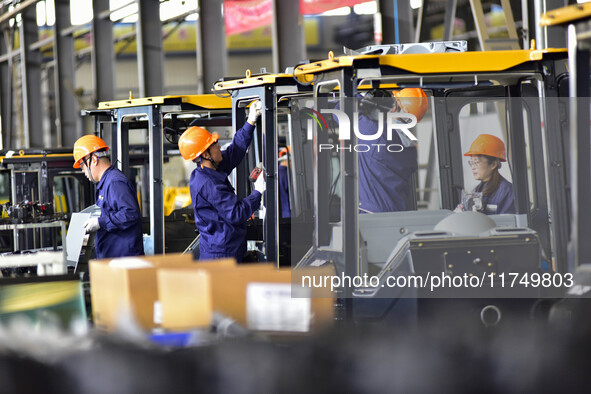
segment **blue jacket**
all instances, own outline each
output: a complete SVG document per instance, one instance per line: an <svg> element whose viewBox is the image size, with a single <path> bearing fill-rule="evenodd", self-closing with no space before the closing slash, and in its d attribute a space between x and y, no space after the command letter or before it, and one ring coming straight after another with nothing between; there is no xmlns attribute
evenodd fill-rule
<svg viewBox="0 0 591 394"><path fill-rule="evenodd" d="M96 203L101 209L101 215L99 219L100 228L97 232L95 242L97 259L115 257L144 255L142 231L141 215L134 185L130 181L122 172L112 165L103 174L97 186L96 193Z"/></svg>
<svg viewBox="0 0 591 394"><path fill-rule="evenodd" d="M405 147L401 152L389 152L387 147L394 144L401 144L400 136L394 132L390 141L387 138L385 129L378 140L368 141L358 140L357 144L364 144L370 146L368 151L363 150L358 152L359 170L359 204L362 212L368 211L375 212L403 211L407 209L407 203L411 190L411 177L417 170L417 152L416 147ZM369 135L375 134L378 128L378 123L360 114L359 119L359 133ZM390 150L399 150L394 147Z"/></svg>
<svg viewBox="0 0 591 394"><path fill-rule="evenodd" d="M254 191L244 199L239 199L227 176L243 159L253 137L254 126L247 123L235 134L233 141L222 153L223 160L218 166L217 171L206 167L198 167L192 172L190 180L190 188L194 209L196 227L201 235L200 244L200 260L228 257L233 257L240 262L246 252L246 222L259 207L261 200L261 193Z"/></svg>
<svg viewBox="0 0 591 394"><path fill-rule="evenodd" d="M290 204L289 185L288 166L278 165L278 188L279 192L280 212L280 218L290 218L291 216Z"/></svg>
<svg viewBox="0 0 591 394"><path fill-rule="evenodd" d="M483 213L490 215L497 214L516 213L514 202L512 184L503 177L501 175L501 180L498 188L494 194L490 195L483 195L482 201L483 205ZM482 181L475 189L476 192L482 192L485 184Z"/></svg>

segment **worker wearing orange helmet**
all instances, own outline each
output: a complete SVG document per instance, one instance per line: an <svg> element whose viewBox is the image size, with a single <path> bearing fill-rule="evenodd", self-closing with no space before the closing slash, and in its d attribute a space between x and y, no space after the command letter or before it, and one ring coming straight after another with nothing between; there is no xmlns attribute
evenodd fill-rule
<svg viewBox="0 0 591 394"><path fill-rule="evenodd" d="M95 245L97 258L103 258L144 255L141 219L141 215L136 195L135 187L123 173L111 164L108 154L108 147L102 139L94 135L85 135L77 140L74 146L73 153L75 162L73 168L80 168L88 179L96 185L96 203L101 209L101 217L92 217L83 224L88 234L96 232Z"/></svg>
<svg viewBox="0 0 591 394"><path fill-rule="evenodd" d="M378 139L372 140L368 151L358 153L359 167L359 208L361 213L370 213L400 211L407 210L407 202L411 194L411 180L418 167L416 143L412 141L402 132L392 134L392 140L387 140L387 133L383 132ZM360 133L370 136L376 134L379 128L378 116L384 116L384 112L388 111L414 115L419 123L428 110L428 100L424 91L419 88L406 88L392 93L386 90L378 89L370 91L361 97L359 108L358 127ZM404 149L391 151L384 147L397 143Z"/></svg>
<svg viewBox="0 0 591 394"><path fill-rule="evenodd" d="M261 102L257 100L250 107L247 121L241 129L236 132L232 142L225 150L221 150L218 143L219 136L200 127L194 126L187 129L181 136L178 143L180 152L183 158L195 162L197 166L190 176L190 189L195 217L195 224L201 236L199 247L201 260L233 257L240 263L246 252L246 222L260 206L262 195L266 188L265 178L263 174L258 177L254 185L255 189L250 195L243 199L238 198L227 176L243 159L252 140L256 121L261 113Z"/></svg>
<svg viewBox="0 0 591 394"><path fill-rule="evenodd" d="M396 102L399 108L404 112L415 115L417 122L420 122L428 110L428 100L425 92L419 88L405 88L397 91L393 91L393 94L396 99Z"/></svg>
<svg viewBox="0 0 591 394"><path fill-rule="evenodd" d="M499 172L502 162L506 162L506 152L504 142L499 138L489 134L480 134L473 142L468 151L463 155L471 158L468 162L471 168L474 178L480 182L473 191L477 193L482 193L482 201L478 210L487 214L495 214L516 213L513 194L512 184L502 176Z"/></svg>

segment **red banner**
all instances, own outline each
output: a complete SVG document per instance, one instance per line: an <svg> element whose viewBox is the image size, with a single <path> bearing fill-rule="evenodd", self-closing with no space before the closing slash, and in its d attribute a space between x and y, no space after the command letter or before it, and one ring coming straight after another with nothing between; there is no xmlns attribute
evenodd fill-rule
<svg viewBox="0 0 591 394"><path fill-rule="evenodd" d="M224 14L226 31L226 35L229 35L246 32L262 26L270 25L272 23L273 11L273 0L250 0L240 1L236 0L230 1L226 0L224 3Z"/></svg>
<svg viewBox="0 0 591 394"><path fill-rule="evenodd" d="M354 5L361 3L368 2L368 0L300 0L300 14L307 15L318 14L335 9L343 7L351 7Z"/></svg>
<svg viewBox="0 0 591 394"><path fill-rule="evenodd" d="M230 35L249 31L253 29L271 24L273 15L273 0L226 0L224 3L224 12L225 18L226 34ZM300 0L300 13L304 15L318 14L338 8L349 6L350 7L357 4L367 2L367 0Z"/></svg>

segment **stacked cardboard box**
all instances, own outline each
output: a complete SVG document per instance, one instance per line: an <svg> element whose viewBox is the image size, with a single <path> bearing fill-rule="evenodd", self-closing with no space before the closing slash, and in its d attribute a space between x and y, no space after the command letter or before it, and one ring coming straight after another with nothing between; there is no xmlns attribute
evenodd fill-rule
<svg viewBox="0 0 591 394"><path fill-rule="evenodd" d="M272 264L252 264L236 265L233 259L205 262L194 262L191 255L171 254L167 255L90 261L91 297L94 323L99 330L114 331L123 322L133 320L144 330L149 331L158 327L171 331L182 331L211 326L213 312L218 312L253 330L297 332L313 331L332 323L334 303L333 295L325 289L300 289L300 275L331 275L333 270L324 268L299 270L292 274L291 269L278 269Z"/></svg>

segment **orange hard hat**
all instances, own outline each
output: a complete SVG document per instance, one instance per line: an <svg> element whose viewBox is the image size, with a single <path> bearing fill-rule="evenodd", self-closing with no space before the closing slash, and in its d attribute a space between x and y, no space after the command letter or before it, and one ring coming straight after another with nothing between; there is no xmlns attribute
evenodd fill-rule
<svg viewBox="0 0 591 394"><path fill-rule="evenodd" d="M497 158L504 162L506 161L506 155L505 146L502 140L495 136L488 134L481 134L474 140L470 147L469 151L464 154L464 156L468 156L483 155Z"/></svg>
<svg viewBox="0 0 591 394"><path fill-rule="evenodd" d="M198 157L210 147L210 146L218 141L219 137L218 133L212 133L198 126L192 126L183 133L179 139L178 144L181 155L185 160L193 160Z"/></svg>
<svg viewBox="0 0 591 394"><path fill-rule="evenodd" d="M281 157L288 153L291 154L291 148L288 144L288 146L281 149L278 154L278 157Z"/></svg>
<svg viewBox="0 0 591 394"><path fill-rule="evenodd" d="M74 145L73 154L75 162L73 166L75 168L79 168L82 161L86 156L92 153L103 149L107 150L109 149L105 142L100 138L94 135L84 135L77 140Z"/></svg>
<svg viewBox="0 0 591 394"><path fill-rule="evenodd" d="M394 91L393 93L400 107L407 113L413 114L417 118L417 122L420 122L428 110L428 99L422 88L405 88L398 91Z"/></svg>

